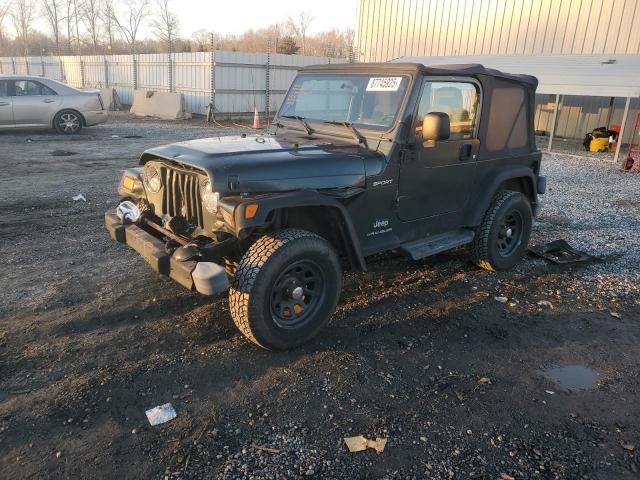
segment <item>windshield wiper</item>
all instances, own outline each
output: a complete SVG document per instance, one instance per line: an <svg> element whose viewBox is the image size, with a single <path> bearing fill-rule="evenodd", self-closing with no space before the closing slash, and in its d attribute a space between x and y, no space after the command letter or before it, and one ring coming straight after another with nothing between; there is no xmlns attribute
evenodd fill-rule
<svg viewBox="0 0 640 480"><path fill-rule="evenodd" d="M363 144L365 148L369 149L368 148L368 144L366 138L351 122L345 121L339 121L333 120L329 121L322 122L324 123L334 125L338 125L343 126L350 129L353 134L354 138L358 141L359 144Z"/></svg>
<svg viewBox="0 0 640 480"><path fill-rule="evenodd" d="M306 130L307 134L311 136L315 131L308 123L304 117L296 115L281 115L282 118L293 119L298 120L304 128Z"/></svg>

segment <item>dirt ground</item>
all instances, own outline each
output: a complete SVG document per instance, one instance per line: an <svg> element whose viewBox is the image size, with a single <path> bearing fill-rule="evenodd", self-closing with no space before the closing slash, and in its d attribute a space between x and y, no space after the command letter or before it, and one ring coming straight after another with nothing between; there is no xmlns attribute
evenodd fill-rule
<svg viewBox="0 0 640 480"><path fill-rule="evenodd" d="M560 267L529 256L512 272L491 274L472 267L462 249L415 263L393 253L371 258L368 273L346 273L344 292L337 312L318 340L290 353L269 353L256 348L237 332L228 313L226 298L209 299L187 291L154 273L136 253L112 241L103 228L103 212L117 204L116 185L121 173L148 146L217 134L198 121L178 123L132 120L120 115L109 123L68 138L44 132L0 133L0 396L0 478L247 478L372 478L595 479L640 478L640 405L640 251L638 247L640 175L622 173L606 161L544 155L550 189L532 243L564 238L604 258L582 266ZM583 364L599 373L595 387L581 390L563 388L544 375L547 367ZM360 435L389 438L384 452L348 453L342 437ZM151 428L144 410L168 402L177 409L176 420ZM80 192L87 200L72 200Z"/></svg>

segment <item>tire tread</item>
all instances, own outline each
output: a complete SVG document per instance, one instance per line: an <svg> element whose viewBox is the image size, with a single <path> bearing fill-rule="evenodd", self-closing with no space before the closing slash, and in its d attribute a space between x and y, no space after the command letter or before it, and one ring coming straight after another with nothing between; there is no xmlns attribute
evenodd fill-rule
<svg viewBox="0 0 640 480"><path fill-rule="evenodd" d="M485 213L482 222L476 229L474 239L470 245L469 250L472 262L481 268L493 272L495 269L490 261L489 249L490 233L496 219L503 204L513 197L521 196L520 192L509 190L500 190L495 195L489 207Z"/></svg>
<svg viewBox="0 0 640 480"><path fill-rule="evenodd" d="M260 271L272 255L292 241L308 237L324 240L320 236L308 231L300 229L283 229L263 236L254 242L240 260L229 292L229 303L231 315L234 322L243 335L256 344L264 348L255 335L250 322L252 315L250 301L250 294Z"/></svg>

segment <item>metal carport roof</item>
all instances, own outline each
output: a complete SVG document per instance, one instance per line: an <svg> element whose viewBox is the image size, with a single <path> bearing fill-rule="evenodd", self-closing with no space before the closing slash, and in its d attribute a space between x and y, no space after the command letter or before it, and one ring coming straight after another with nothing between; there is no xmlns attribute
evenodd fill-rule
<svg viewBox="0 0 640 480"><path fill-rule="evenodd" d="M476 63L510 73L534 75L540 81L536 93L549 94L616 97L640 97L640 55L621 55L613 54L591 55L561 55L496 55L401 57L392 62L414 62L429 65Z"/></svg>

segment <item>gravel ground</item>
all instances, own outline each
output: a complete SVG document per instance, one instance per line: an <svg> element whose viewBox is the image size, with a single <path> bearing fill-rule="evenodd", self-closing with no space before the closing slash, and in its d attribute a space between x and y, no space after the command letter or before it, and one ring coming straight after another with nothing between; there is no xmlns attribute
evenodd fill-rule
<svg viewBox="0 0 640 480"><path fill-rule="evenodd" d="M544 155L544 169L550 187L531 242L535 244L562 238L602 259L585 265L561 267L530 255L513 271L493 275L471 266L463 249L415 263L393 253L371 257L367 273L346 272L341 302L329 325L315 342L288 353L266 353L244 340L231 323L226 298L206 299L154 274L139 256L109 239L102 225L103 212L117 203L115 189L122 169L133 164L141 151L157 144L234 132L230 129L213 130L198 120L167 123L116 116L111 122L70 138L39 132L0 134L0 254L3 259L0 305L0 478L159 478L205 479L345 478L624 479L639 478L640 460L633 446L640 444L640 325L638 232L640 215L632 201L640 197L640 175L621 172L606 159ZM566 389L543 374L548 366L584 365L598 373L597 384L584 390ZM384 452L348 453L341 439L359 434L389 438ZM150 428L143 411L168 401L178 410L176 420ZM56 149L76 153L69 156L51 156ZM81 192L88 201L71 199Z"/></svg>

